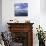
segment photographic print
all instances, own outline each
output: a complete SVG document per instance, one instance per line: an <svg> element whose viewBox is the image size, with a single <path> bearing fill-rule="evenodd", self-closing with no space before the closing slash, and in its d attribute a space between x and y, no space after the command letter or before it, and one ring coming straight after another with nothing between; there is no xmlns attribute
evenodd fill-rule
<svg viewBox="0 0 46 46"><path fill-rule="evenodd" d="M14 4L14 10L15 16L28 16L28 3L18 3Z"/></svg>

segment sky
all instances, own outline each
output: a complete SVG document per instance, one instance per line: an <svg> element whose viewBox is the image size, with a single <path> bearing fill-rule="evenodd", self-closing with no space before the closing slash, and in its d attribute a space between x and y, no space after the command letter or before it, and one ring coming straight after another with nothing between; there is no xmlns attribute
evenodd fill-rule
<svg viewBox="0 0 46 46"><path fill-rule="evenodd" d="M18 12L24 12L28 11L28 3L18 3L14 5L15 7L15 11Z"/></svg>

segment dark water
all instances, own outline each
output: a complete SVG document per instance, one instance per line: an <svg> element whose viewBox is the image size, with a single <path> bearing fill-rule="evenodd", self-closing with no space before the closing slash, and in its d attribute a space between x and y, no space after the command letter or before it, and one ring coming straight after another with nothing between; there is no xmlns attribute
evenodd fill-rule
<svg viewBox="0 0 46 46"><path fill-rule="evenodd" d="M16 14L15 12L15 16L28 16L28 13L18 13Z"/></svg>

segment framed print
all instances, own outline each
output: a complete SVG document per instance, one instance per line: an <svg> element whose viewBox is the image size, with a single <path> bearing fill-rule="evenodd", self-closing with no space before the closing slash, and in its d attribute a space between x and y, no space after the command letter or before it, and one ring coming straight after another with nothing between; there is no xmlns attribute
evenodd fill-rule
<svg viewBox="0 0 46 46"><path fill-rule="evenodd" d="M17 16L28 16L28 3L15 3L14 6L14 15Z"/></svg>

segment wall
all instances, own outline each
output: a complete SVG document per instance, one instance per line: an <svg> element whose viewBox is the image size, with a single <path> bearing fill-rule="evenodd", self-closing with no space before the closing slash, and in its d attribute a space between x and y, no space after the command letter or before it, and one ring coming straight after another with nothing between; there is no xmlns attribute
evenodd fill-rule
<svg viewBox="0 0 46 46"><path fill-rule="evenodd" d="M40 0L39 1L36 0L34 1L34 0L32 0L30 1L30 0L21 0L19 1L18 0L16 2L27 2L28 3L29 7L28 7L28 13L30 13L28 14L28 17L16 17L14 16L14 6L13 5L14 5L14 0L4 0L2 1L2 24L3 24L3 26L5 26L7 22L11 19L17 20L16 19L19 20L21 22L24 22L26 19L29 19L31 22L33 22L33 23L39 23L40 20L39 14L40 15ZM6 28L4 27L6 31ZM23 19L22 19L23 18ZM21 21L20 20L21 20Z"/></svg>
<svg viewBox="0 0 46 46"><path fill-rule="evenodd" d="M34 23L33 28L33 37L34 35L33 40L33 44L34 46L38 46L38 40L36 36L36 26L37 28L40 23L41 25L42 26L44 30L46 30L45 26L46 28L46 22L43 20L46 20L46 13L45 15L42 11L43 6L41 5L43 4L42 0L41 1L39 0L19 0L21 1L17 0L16 1L14 0L2 0L2 23L3 29L1 30L5 31L9 30L8 29L7 21L8 23L10 19L13 19L15 23L16 19L20 21L18 22L25 22L26 18L28 20L29 19L31 23ZM28 17L15 17L14 14L14 8L13 4L14 6L14 2L19 3L17 2L22 3L20 2L24 3L22 2L27 2L29 6L28 9ZM45 12L45 11L44 10L44 12Z"/></svg>
<svg viewBox="0 0 46 46"><path fill-rule="evenodd" d="M2 24L1 26L2 20L2 0L0 0L0 31L2 31Z"/></svg>

